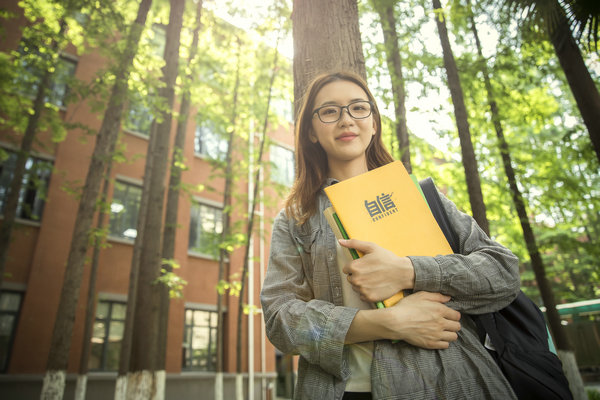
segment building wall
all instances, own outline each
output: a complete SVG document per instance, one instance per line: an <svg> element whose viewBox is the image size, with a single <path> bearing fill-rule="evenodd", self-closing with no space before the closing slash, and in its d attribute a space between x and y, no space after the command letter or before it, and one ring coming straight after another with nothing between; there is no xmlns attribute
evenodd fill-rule
<svg viewBox="0 0 600 400"><path fill-rule="evenodd" d="M25 290L7 372L0 376L0 391L27 390L39 393L38 385L45 370L78 204L77 198L63 190L65 186L82 185L85 179L95 139L73 129L61 143L52 143L49 132L40 132L35 154L53 160L54 170L51 176L42 219L34 223L19 220L14 232L6 268L9 275L4 281L3 288ZM166 368L168 376L167 390L185 391L185 378L199 374L182 370L182 346L184 326L184 311L186 304L200 305L216 309L217 293L218 261L188 254L188 242L191 201L189 196L181 195L179 201L178 227L176 237L175 257L182 267L176 271L187 283L183 291L183 299L172 299L169 316ZM100 252L97 290L99 298L110 296L125 299L127 294L133 243L108 238L109 247ZM262 314L255 314L244 319L243 371L248 375L248 318L253 319L253 371L257 390L264 382L273 380L275 372L275 350L264 336ZM142 182L148 139L123 131L119 140L125 147L127 162L114 164L111 178ZM194 154L194 139L195 123L192 117L188 121L185 155L190 168L181 175L184 183L196 185L208 182L212 173L209 162ZM71 344L68 372L75 374L78 370L82 343L90 267L88 262L85 267ZM225 303L227 308L225 334L225 369L230 373L235 371L236 352L235 348L238 299L227 295ZM96 129L101 126L101 115L92 112L88 104L70 104L61 114L71 122L80 122ZM90 81L98 69L104 65L104 61L97 53L91 52L77 57L76 77L83 81ZM281 200L277 206L264 211L264 234L267 239L261 242L256 234L253 250L255 256L268 256L270 231L270 223L281 205ZM260 307L259 295L262 277L267 264L264 258L254 263L253 290L254 305ZM276 141L293 149L293 134L291 126L277 128L272 134ZM24 22L20 18L12 28L5 31L8 36L1 46L2 50L18 47L20 29L13 29ZM10 132L0 132L0 146L17 149L21 138ZM111 373L94 373L90 387L111 385L115 375ZM243 264L243 249L238 249L231 256L231 273L240 270ZM198 192L195 197L222 204L222 196L217 192ZM211 373L203 375L202 383L194 382L199 391L210 379ZM210 184L222 189L224 182L212 179ZM242 181L238 190L245 190L247 182ZM114 184L110 184L109 199L113 196ZM75 50L71 46L66 52Z"/></svg>

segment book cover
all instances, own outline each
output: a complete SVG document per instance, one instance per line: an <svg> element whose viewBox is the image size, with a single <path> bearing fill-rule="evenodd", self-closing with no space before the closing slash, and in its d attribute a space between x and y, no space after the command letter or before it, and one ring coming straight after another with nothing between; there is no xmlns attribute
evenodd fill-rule
<svg viewBox="0 0 600 400"><path fill-rule="evenodd" d="M338 228L342 237L351 238L373 242L393 252L399 256L431 256L453 254L452 250L429 208L418 186L400 161L396 161L327 187L325 191L333 206L333 214L339 219ZM378 308L391 306L402 298L401 292L391 298L377 304ZM362 256L359 251L356 256Z"/></svg>

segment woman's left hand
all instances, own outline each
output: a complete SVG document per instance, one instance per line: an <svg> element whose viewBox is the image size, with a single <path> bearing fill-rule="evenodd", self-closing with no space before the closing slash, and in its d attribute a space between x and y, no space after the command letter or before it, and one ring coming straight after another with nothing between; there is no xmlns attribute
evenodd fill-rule
<svg viewBox="0 0 600 400"><path fill-rule="evenodd" d="M407 257L400 257L392 252L381 247L374 243L352 239L348 240L339 240L340 245L349 248L354 248L365 255L344 265L343 271L347 276L348 281L352 284L353 289L359 293L363 301L372 302L380 301L391 297L402 289L413 289L415 277L414 270L411 260Z"/></svg>

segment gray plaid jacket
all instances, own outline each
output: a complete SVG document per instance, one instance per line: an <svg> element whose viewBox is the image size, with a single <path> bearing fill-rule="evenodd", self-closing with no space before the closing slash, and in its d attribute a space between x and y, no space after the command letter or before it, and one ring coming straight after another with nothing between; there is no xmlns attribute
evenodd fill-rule
<svg viewBox="0 0 600 400"><path fill-rule="evenodd" d="M448 305L462 313L461 326L457 340L444 350L431 350L419 348L402 341L396 343L386 340L375 341L371 373L373 399L514 399L515 395L498 367L478 340L474 324L466 314L476 314L499 310L509 304L518 294L520 283L517 259L509 250L487 237L471 217L459 211L451 201L441 196L446 210L460 239L460 254L432 257L411 257L415 271L415 291L421 290L444 293L452 297ZM300 355L297 381L294 399L340 400L344 394L345 380L349 377L348 350L343 341L357 310L343 306L341 280L336 261L336 239L321 212L331 204L322 189L318 198L319 211L300 227L282 211L274 220L269 263L261 295L261 299L268 338L281 352Z"/></svg>

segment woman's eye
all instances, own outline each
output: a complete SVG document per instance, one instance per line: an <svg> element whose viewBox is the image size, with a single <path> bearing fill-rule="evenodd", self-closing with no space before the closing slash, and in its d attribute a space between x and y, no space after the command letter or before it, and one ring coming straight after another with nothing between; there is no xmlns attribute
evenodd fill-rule
<svg viewBox="0 0 600 400"><path fill-rule="evenodd" d="M325 108L321 109L321 114L323 115L327 115L336 114L338 112L337 109L332 107L333 108Z"/></svg>
<svg viewBox="0 0 600 400"><path fill-rule="evenodd" d="M352 111L365 111L369 109L369 104L365 102L357 102L359 103L352 104L351 107Z"/></svg>

